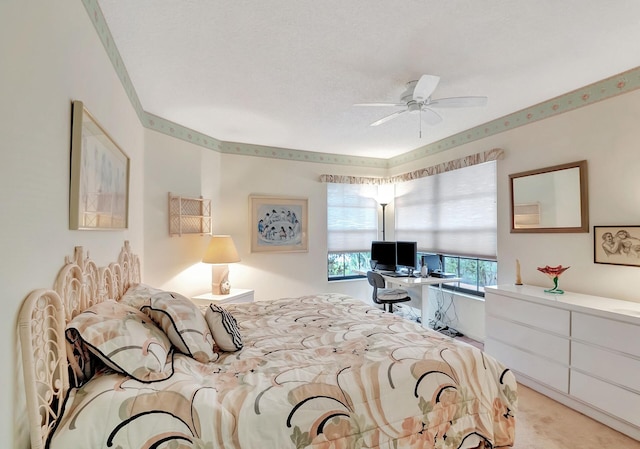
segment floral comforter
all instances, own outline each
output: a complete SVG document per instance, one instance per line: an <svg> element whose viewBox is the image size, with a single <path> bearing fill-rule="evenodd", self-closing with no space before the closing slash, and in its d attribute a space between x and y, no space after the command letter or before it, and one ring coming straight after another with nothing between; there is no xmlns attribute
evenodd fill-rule
<svg viewBox="0 0 640 449"><path fill-rule="evenodd" d="M325 294L226 306L239 323L245 347L236 353L224 353L216 362L204 364L181 354L174 355L174 374L167 380L146 384L113 372L100 373L80 388L71 390L64 405L64 413L47 445L51 448L223 448L227 449L304 448L470 448L483 444L487 447L511 446L513 442L517 401L515 376L508 369L479 350L343 295Z"/></svg>

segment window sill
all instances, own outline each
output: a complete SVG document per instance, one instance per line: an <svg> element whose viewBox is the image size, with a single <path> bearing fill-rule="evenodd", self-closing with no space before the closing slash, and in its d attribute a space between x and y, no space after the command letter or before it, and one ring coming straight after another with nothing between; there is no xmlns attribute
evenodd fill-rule
<svg viewBox="0 0 640 449"><path fill-rule="evenodd" d="M331 279L327 279L328 284L329 283L342 282L347 282L367 280L368 279L364 276L356 276L358 277L339 278Z"/></svg>
<svg viewBox="0 0 640 449"><path fill-rule="evenodd" d="M485 298L482 296L475 295L454 289L444 288L442 288L442 291L445 292L452 293L453 295L462 297L466 299L474 300L478 301L485 302ZM436 286L435 286L430 287L436 289L440 290L440 288Z"/></svg>

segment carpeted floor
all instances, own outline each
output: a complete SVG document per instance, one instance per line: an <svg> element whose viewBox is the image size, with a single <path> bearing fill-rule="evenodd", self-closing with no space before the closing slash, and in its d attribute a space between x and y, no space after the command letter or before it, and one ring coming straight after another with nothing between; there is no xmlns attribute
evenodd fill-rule
<svg viewBox="0 0 640 449"><path fill-rule="evenodd" d="M626 436L529 388L519 384L518 388L519 402L519 409L517 413L516 438L513 449L640 449L640 442Z"/></svg>

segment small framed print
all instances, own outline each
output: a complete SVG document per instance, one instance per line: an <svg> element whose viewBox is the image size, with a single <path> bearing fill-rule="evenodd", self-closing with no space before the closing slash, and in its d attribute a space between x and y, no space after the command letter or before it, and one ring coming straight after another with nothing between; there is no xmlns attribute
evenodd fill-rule
<svg viewBox="0 0 640 449"><path fill-rule="evenodd" d="M308 225L308 200L304 198L281 197L271 196L259 196L251 195L250 200L251 252L308 252L308 237L307 233Z"/></svg>
<svg viewBox="0 0 640 449"><path fill-rule="evenodd" d="M69 206L70 230L125 230L128 225L129 158L90 114L81 101L73 101L72 124L70 202Z"/></svg>
<svg viewBox="0 0 640 449"><path fill-rule="evenodd" d="M634 266L640 266L640 226L631 225L629 226L594 226L594 263Z"/></svg>

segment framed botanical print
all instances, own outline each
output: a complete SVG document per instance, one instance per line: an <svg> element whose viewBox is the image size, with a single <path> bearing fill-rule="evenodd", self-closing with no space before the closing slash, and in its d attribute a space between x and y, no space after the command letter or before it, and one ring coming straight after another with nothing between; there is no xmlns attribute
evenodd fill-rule
<svg viewBox="0 0 640 449"><path fill-rule="evenodd" d="M251 252L308 252L308 237L307 233L308 225L308 200L304 198L299 198L268 196L257 196L251 195L250 202Z"/></svg>
<svg viewBox="0 0 640 449"><path fill-rule="evenodd" d="M128 222L129 158L87 110L81 101L74 101L72 107L71 175L70 184L70 230L127 229Z"/></svg>

